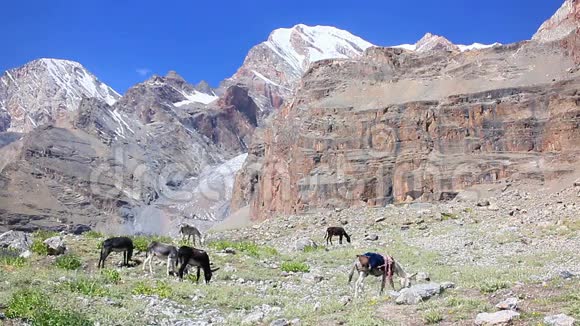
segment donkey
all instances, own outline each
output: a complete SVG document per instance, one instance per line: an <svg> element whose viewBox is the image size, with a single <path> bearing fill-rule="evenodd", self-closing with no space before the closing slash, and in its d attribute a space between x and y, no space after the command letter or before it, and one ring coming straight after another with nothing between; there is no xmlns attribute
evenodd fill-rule
<svg viewBox="0 0 580 326"><path fill-rule="evenodd" d="M113 237L103 241L99 259L98 268L104 268L105 260L109 256L111 252L123 252L123 266L128 266L130 261L132 257L134 247L131 239L127 237Z"/></svg>
<svg viewBox="0 0 580 326"><path fill-rule="evenodd" d="M335 236L339 236L339 244L343 244L342 243L343 236L346 237L347 242L350 243L351 239L349 235L348 235L343 227L328 227L326 231L325 238L327 246L330 241L331 246L332 244L332 237Z"/></svg>
<svg viewBox="0 0 580 326"><path fill-rule="evenodd" d="M401 288L407 288L411 286L411 280L415 278L416 274L409 274L405 272L399 263L394 260L391 256L384 256L380 254L368 252L363 255L357 255L357 258L354 262L350 272L348 281L349 285L352 280L355 269L360 273L355 284L355 299L363 290L364 284L364 280L369 274L377 277L382 276L382 280L379 294L380 296L383 292L387 278L392 289L395 290L393 279L393 274L396 274L400 279Z"/></svg>
<svg viewBox="0 0 580 326"><path fill-rule="evenodd" d="M189 242L190 237L193 237L193 244L195 247L196 243L196 237L199 238L200 245L203 245L204 241L204 238L199 230L194 226L183 223L180 228L179 234L180 233L182 235L182 239L184 239L186 235Z"/></svg>
<svg viewBox="0 0 580 326"><path fill-rule="evenodd" d="M145 264L148 263L149 267L150 273L153 274L152 263L153 257L157 257L161 259L167 259L167 276L174 274L176 269L177 263L177 258L178 254L177 249L175 246L154 241L148 246L146 253L146 258L143 264L143 270L145 270ZM169 272L171 268L171 273Z"/></svg>
<svg viewBox="0 0 580 326"><path fill-rule="evenodd" d="M183 275L188 265L191 265L197 267L197 278L196 282L199 282L200 274L200 270L203 269L204 271L205 284L209 283L212 277L212 273L220 269L218 268L212 269L209 257L205 251L186 246L183 246L178 249L178 259L180 266L178 273L180 280L183 280Z"/></svg>

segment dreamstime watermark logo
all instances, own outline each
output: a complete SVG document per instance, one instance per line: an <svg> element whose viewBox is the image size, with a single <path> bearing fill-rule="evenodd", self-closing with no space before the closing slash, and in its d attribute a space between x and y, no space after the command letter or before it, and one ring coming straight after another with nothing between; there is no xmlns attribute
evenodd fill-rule
<svg viewBox="0 0 580 326"><path fill-rule="evenodd" d="M112 157L103 161L90 171L89 186L92 194L107 198L119 198L125 196L133 200L148 204L154 201L160 201L172 205L182 205L194 202L214 203L229 200L238 166L226 163L213 166L207 166L201 169L196 166L191 166L178 162L161 162L157 160L136 163L125 149L119 147L114 149Z"/></svg>

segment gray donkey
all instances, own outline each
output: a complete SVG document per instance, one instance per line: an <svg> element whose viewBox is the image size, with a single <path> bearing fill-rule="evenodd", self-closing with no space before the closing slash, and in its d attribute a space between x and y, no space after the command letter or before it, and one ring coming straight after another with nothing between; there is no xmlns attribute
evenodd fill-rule
<svg viewBox="0 0 580 326"><path fill-rule="evenodd" d="M204 245L204 238L199 230L194 226L183 223L182 222L179 233L182 235L182 239L184 239L186 235L189 242L190 237L193 237L193 244L195 247L196 243L196 237L199 239L200 245Z"/></svg>
<svg viewBox="0 0 580 326"><path fill-rule="evenodd" d="M153 272L152 265L151 263L154 256L163 259L167 259L167 275L175 274L177 263L178 254L177 249L175 246L154 241L148 247L146 254L146 258L143 264L143 271L147 262L149 264L149 268L151 275ZM171 273L169 272L171 268Z"/></svg>

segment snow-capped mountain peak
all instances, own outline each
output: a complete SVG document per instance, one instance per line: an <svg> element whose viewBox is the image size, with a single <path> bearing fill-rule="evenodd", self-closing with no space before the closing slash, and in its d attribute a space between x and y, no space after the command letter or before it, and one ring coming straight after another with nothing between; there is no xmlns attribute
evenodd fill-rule
<svg viewBox="0 0 580 326"><path fill-rule="evenodd" d="M75 89L81 91L83 96L88 97L94 97L103 99L106 103L110 105L114 104L121 95L111 88L98 80L94 75L88 72L80 63L67 60L47 58L43 58L38 60L45 65L50 75L60 87L68 89L71 93L74 96L78 95Z"/></svg>
<svg viewBox="0 0 580 326"><path fill-rule="evenodd" d="M502 44L495 42L497 43L490 44L474 43L470 45L454 44L450 41L444 37L430 33L426 33L417 43L413 44L405 44L394 46L392 47L397 48L402 48L406 50L414 51L419 52L427 52L444 50L445 51L457 51L462 52L474 50L478 50L492 47Z"/></svg>
<svg viewBox="0 0 580 326"><path fill-rule="evenodd" d="M280 28L272 31L267 40L253 47L245 58L244 63L232 77L223 81L220 87L221 92L233 85L242 85L247 88L261 110L265 115L273 109L280 107L286 98L290 97L302 76L313 62L326 59L347 58L353 58L362 55L365 50L374 45L346 31L330 26L308 26L301 23L290 28Z"/></svg>
<svg viewBox="0 0 580 326"><path fill-rule="evenodd" d="M297 70L302 71L306 70L310 63L321 60L336 58L350 58L361 54L367 48L374 45L346 31L330 26L309 26L302 24L298 24L291 28L282 28L274 30L264 44Z"/></svg>
<svg viewBox="0 0 580 326"><path fill-rule="evenodd" d="M82 98L97 98L112 105L120 98L119 94L110 87L100 81L78 62L58 59L42 58L30 62L21 67L6 71L0 78L0 101L10 116L10 122L9 131L24 132L29 131L42 123L57 121L65 112L77 110Z"/></svg>

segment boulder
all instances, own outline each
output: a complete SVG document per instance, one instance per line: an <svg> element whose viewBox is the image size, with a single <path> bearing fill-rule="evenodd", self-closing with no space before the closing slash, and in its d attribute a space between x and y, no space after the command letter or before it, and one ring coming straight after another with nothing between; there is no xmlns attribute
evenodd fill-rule
<svg viewBox="0 0 580 326"><path fill-rule="evenodd" d="M312 247L316 248L318 246L317 245L312 239L308 238L301 238L297 240L296 240L294 245L294 249L297 251L303 251L308 247Z"/></svg>
<svg viewBox="0 0 580 326"><path fill-rule="evenodd" d="M411 287L401 290L399 295L395 301L398 304L403 304L412 305L417 304L443 292L443 289L440 284L436 283L427 283L423 284L418 284Z"/></svg>
<svg viewBox="0 0 580 326"><path fill-rule="evenodd" d="M348 296L344 296L340 298L340 303L344 306L348 305L352 300L352 297Z"/></svg>
<svg viewBox="0 0 580 326"><path fill-rule="evenodd" d="M262 322L265 317L265 313L260 310L253 312L248 315L242 320L241 324L244 325L256 325Z"/></svg>
<svg viewBox="0 0 580 326"><path fill-rule="evenodd" d="M430 277L429 273L425 272L418 272L415 278L418 281L430 281Z"/></svg>
<svg viewBox="0 0 580 326"><path fill-rule="evenodd" d="M510 297L497 304L496 307L497 308L501 310L518 310L518 303L519 303L518 299L514 297Z"/></svg>
<svg viewBox="0 0 580 326"><path fill-rule="evenodd" d="M15 231L11 230L0 235L0 248L6 248L16 250L21 253L22 253L29 249L32 244L32 240L30 235L24 232L20 231Z"/></svg>
<svg viewBox="0 0 580 326"><path fill-rule="evenodd" d="M379 238L379 236L375 234L370 234L372 235L367 235L365 236L365 240L370 241L377 241Z"/></svg>
<svg viewBox="0 0 580 326"><path fill-rule="evenodd" d="M544 319L544 323L551 326L573 326L576 320L572 317L568 316L564 314L560 314L556 315L546 316Z"/></svg>
<svg viewBox="0 0 580 326"><path fill-rule="evenodd" d="M90 226L82 224L76 224L74 225L70 225L68 228L67 232L76 235L80 235L87 232L92 230L92 228Z"/></svg>
<svg viewBox="0 0 580 326"><path fill-rule="evenodd" d="M64 241L62 237L58 236L57 236L46 239L44 242L48 249L48 255L54 255L52 256L60 255L64 254L66 250L66 246Z"/></svg>
<svg viewBox="0 0 580 326"><path fill-rule="evenodd" d="M513 320L519 317L521 315L515 311L509 310L503 310L498 312L490 313L479 313L476 318L475 323L477 325L505 325L509 324Z"/></svg>
<svg viewBox="0 0 580 326"><path fill-rule="evenodd" d="M479 201L477 204L478 207L485 207L490 206L490 204L489 200L481 200L483 201Z"/></svg>
<svg viewBox="0 0 580 326"><path fill-rule="evenodd" d="M570 279L574 278L575 275L572 273L566 270L559 272L559 276L564 279Z"/></svg>
<svg viewBox="0 0 580 326"><path fill-rule="evenodd" d="M288 326L291 324L285 319L279 319L272 321L270 324L270 326Z"/></svg>

